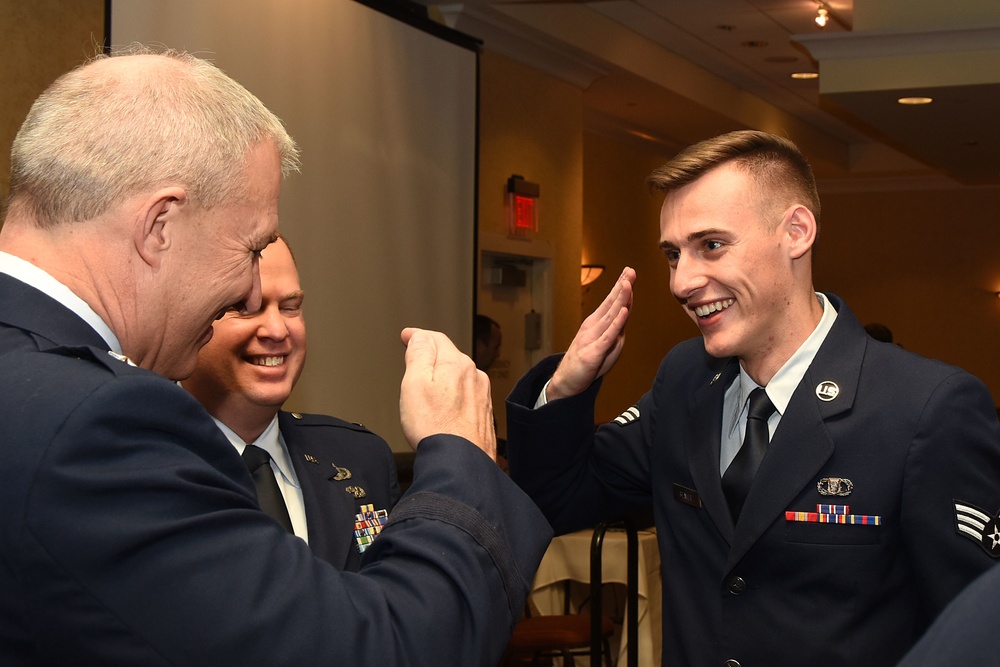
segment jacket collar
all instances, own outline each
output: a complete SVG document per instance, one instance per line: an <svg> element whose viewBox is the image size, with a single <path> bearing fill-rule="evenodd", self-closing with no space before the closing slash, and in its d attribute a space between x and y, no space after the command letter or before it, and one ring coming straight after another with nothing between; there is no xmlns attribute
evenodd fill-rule
<svg viewBox="0 0 1000 667"><path fill-rule="evenodd" d="M86 322L73 312L48 295L6 274L0 273L0 323L24 330L33 336L40 349L67 346L91 346L107 350L108 346L102 337Z"/></svg>

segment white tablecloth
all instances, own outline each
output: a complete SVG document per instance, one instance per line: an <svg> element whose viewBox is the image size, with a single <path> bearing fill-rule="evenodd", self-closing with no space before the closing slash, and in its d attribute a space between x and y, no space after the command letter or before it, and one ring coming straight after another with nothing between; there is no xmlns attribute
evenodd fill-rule
<svg viewBox="0 0 1000 667"><path fill-rule="evenodd" d="M541 614L563 613L565 594L564 580L581 582L580 586L574 585L571 600L572 607L590 593L585 585L590 579L590 554L593 531L588 529L554 538L542 560L533 583L530 604ZM638 578L638 609L639 667L659 667L661 661L662 641L661 633L662 597L660 562L655 530L639 531ZM605 614L610 616L609 599L625 612L625 586L627 582L627 536L623 530L609 530L604 538L602 568L602 583L620 584L605 594ZM626 641L622 635L618 652L620 666L625 667ZM586 659L577 660L577 665L586 665L590 662Z"/></svg>

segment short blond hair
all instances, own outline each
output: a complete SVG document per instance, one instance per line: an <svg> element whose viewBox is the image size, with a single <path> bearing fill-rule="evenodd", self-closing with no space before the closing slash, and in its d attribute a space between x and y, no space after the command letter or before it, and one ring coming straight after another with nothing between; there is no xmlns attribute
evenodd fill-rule
<svg viewBox="0 0 1000 667"><path fill-rule="evenodd" d="M808 161L794 143L782 137L764 132L748 130L731 132L695 144L683 150L671 160L652 172L646 182L651 189L667 194L696 180L711 170L724 164L733 164L753 178L757 186L769 196L773 197L781 193L787 201L774 202L782 207L796 202L808 208L819 224L821 207L815 178Z"/></svg>
<svg viewBox="0 0 1000 667"><path fill-rule="evenodd" d="M99 56L57 79L33 104L13 143L8 216L16 207L42 227L92 219L139 192L169 184L181 184L199 205L211 207L240 196L247 184L245 174L251 149L261 142L272 141L280 156L283 175L298 169L298 148L278 118L247 90L209 62L184 53L169 50L157 52L134 45L112 56Z"/></svg>

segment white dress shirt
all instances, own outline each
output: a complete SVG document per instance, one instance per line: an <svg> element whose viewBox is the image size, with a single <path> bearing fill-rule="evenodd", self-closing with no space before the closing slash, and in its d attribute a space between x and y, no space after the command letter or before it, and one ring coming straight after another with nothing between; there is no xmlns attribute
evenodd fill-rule
<svg viewBox="0 0 1000 667"><path fill-rule="evenodd" d="M308 533L302 489L290 459L287 448L279 430L277 413L268 426L253 443L247 443L231 429L218 419L213 419L241 456L247 444L252 444L268 452L271 457L270 463L287 509L295 535L308 542Z"/></svg>

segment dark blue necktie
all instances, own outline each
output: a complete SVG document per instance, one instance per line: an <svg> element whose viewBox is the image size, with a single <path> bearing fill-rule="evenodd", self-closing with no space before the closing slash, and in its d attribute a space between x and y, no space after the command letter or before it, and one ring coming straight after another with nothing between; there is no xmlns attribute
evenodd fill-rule
<svg viewBox="0 0 1000 667"><path fill-rule="evenodd" d="M769 443L768 420L775 409L763 388L759 387L751 392L749 400L749 410L743 444L722 478L722 486L728 502L733 522L737 521L755 474L766 452Z"/></svg>
<svg viewBox="0 0 1000 667"><path fill-rule="evenodd" d="M267 451L254 445L247 445L242 456L251 474L255 485L259 503L263 511L276 520L290 533L294 533L284 500L277 483L274 473L270 464L271 458Z"/></svg>

